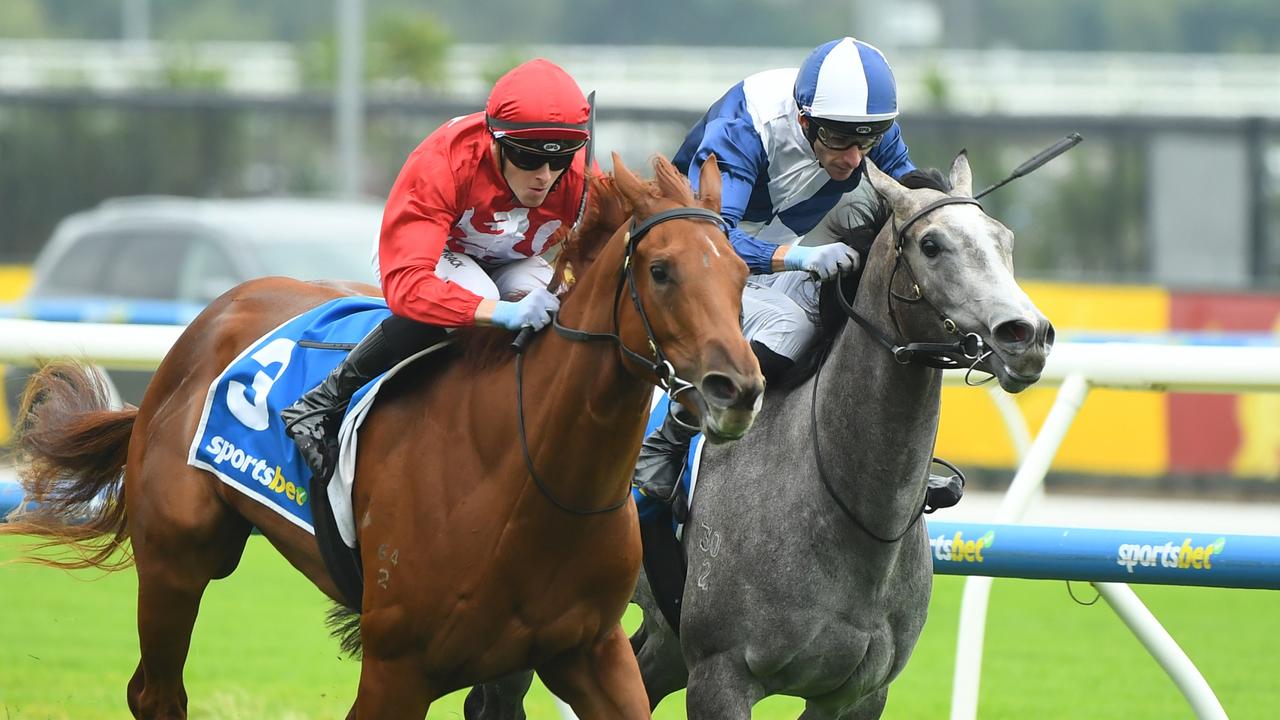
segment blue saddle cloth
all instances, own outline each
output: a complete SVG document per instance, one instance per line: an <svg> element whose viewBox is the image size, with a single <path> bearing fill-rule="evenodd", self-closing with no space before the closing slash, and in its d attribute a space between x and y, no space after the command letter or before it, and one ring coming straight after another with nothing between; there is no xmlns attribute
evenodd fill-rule
<svg viewBox="0 0 1280 720"><path fill-rule="evenodd" d="M188 459L189 464L206 469L237 490L261 502L306 531L314 533L310 496L311 471L286 433L279 412L322 381L347 355L348 351L391 313L381 298L347 297L333 300L296 317L273 330L239 355L211 385ZM353 409L376 380L358 392L350 405Z"/></svg>
<svg viewBox="0 0 1280 720"><path fill-rule="evenodd" d="M704 438L703 434L697 433L692 440L680 479L686 497L691 503ZM634 488L632 492L639 516L640 521L646 522L670 513L668 506L659 501L644 495ZM646 437L660 427L667 415L670 399L667 394L659 394L657 401L653 405L645 433Z"/></svg>

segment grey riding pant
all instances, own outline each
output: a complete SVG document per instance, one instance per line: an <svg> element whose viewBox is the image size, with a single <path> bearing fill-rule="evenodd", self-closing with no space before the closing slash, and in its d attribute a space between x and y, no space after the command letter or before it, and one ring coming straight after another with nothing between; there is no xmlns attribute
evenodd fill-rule
<svg viewBox="0 0 1280 720"><path fill-rule="evenodd" d="M818 330L819 283L802 271L785 271L771 274L754 274L749 277L743 295L743 332L748 341L760 342L774 352L796 361L803 355L815 338ZM845 194L836 205L799 243L806 246L818 246L838 241L847 236L851 229L866 222L861 213L855 210L853 203L866 200L869 183L863 182L858 188Z"/></svg>

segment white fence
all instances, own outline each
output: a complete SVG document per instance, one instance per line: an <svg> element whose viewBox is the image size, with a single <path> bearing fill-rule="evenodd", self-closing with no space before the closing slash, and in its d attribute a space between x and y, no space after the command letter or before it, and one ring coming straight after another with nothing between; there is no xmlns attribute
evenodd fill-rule
<svg viewBox="0 0 1280 720"><path fill-rule="evenodd" d="M1013 480L992 523L1018 523L1041 489L1053 458L1090 390L1095 387L1165 391L1229 392L1280 391L1280 348L1256 347L1171 346L1117 343L1080 345L1063 344L1054 348L1043 380L1060 384L1057 398L1034 441L1025 446L1017 439L1030 437L1019 413L1007 411L1008 401L1000 402L1016 445L1026 448ZM1227 718L1226 713L1202 675L1127 584L1094 582L1095 587L1172 678L1200 718ZM992 577L969 577L966 582L961 608L951 712L952 720L976 719L986 616Z"/></svg>
<svg viewBox="0 0 1280 720"><path fill-rule="evenodd" d="M1120 343L1078 344L1062 343L1054 348L1040 382L1060 385L1056 401L1033 441L1018 407L998 389L991 393L1023 458L993 522L1017 523L1040 491L1053 458L1083 402L1093 387L1165 391L1229 392L1280 391L1280 347L1175 346ZM76 357L90 359L107 368L154 368L182 332L182 327L77 324L0 319L0 362L28 362L34 358ZM1171 676L1200 718L1226 718L1223 708L1195 666L1126 584L1095 582L1095 587ZM976 718L982 653L991 577L969 577L966 582L961 611L951 717L955 720ZM962 384L964 375L956 371L946 377L949 384Z"/></svg>

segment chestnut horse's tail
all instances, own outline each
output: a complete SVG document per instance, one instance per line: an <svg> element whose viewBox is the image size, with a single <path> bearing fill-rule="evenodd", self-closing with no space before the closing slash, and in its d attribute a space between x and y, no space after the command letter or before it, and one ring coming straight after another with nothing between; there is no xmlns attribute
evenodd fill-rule
<svg viewBox="0 0 1280 720"><path fill-rule="evenodd" d="M27 561L67 569L96 567L110 572L128 567L134 562L128 549L123 474L130 438L138 412L134 406L112 411L105 386L92 369L74 362L58 362L46 366L29 380L22 399L15 448L27 504L10 515L8 525L0 524L0 534L24 534L46 538L34 545ZM35 553L65 546L75 550L77 557L38 557Z"/></svg>

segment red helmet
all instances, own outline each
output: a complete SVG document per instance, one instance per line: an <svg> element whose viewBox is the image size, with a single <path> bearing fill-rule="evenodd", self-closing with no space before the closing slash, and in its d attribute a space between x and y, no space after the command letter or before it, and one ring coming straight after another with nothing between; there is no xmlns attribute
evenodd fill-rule
<svg viewBox="0 0 1280 720"><path fill-rule="evenodd" d="M494 137L533 152L545 154L559 154L575 151L583 146L589 137L590 106L575 81L560 66L539 57L519 65L502 76L493 87L486 106L486 125Z"/></svg>

